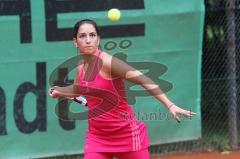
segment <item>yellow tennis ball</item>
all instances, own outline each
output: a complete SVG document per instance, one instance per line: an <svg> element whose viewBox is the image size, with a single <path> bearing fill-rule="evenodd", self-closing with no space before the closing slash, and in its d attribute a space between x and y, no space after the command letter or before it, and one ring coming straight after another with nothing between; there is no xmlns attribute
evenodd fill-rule
<svg viewBox="0 0 240 159"><path fill-rule="evenodd" d="M118 21L120 19L121 15L121 13L119 9L115 8L111 9L108 11L108 17L110 21Z"/></svg>

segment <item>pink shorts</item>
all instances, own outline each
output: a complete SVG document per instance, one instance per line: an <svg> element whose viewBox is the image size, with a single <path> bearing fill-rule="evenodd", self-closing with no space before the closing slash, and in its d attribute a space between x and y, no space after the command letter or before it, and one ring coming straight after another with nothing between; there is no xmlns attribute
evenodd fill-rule
<svg viewBox="0 0 240 159"><path fill-rule="evenodd" d="M150 159L150 155L148 149L147 147L147 149L137 150L139 151L123 152L89 152L84 154L84 159L113 159L113 157L117 157L119 159Z"/></svg>

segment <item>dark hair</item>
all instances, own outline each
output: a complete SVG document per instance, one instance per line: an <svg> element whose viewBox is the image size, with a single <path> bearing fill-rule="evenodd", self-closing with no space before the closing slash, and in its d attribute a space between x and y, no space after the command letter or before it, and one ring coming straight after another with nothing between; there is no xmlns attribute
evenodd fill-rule
<svg viewBox="0 0 240 159"><path fill-rule="evenodd" d="M100 35L99 29L95 21L88 19L85 19L81 20L75 23L77 24L74 25L73 32L73 38L76 38L78 30L80 26L87 23L88 24L92 24L94 27L98 36L100 36Z"/></svg>

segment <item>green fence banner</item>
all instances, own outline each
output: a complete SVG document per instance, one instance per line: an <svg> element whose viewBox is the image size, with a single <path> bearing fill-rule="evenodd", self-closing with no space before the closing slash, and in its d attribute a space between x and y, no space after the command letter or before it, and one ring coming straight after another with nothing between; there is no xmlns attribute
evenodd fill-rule
<svg viewBox="0 0 240 159"><path fill-rule="evenodd" d="M167 96L179 106L197 113L193 118L182 118L182 122L178 123L171 117L164 106L138 86L126 82L126 88L128 92L128 99L133 108L138 119L146 123L152 145L197 139L201 138L201 116L200 107L201 73L201 59L203 32L204 8L203 0L125 0L13 0L9 1L1 0L0 5L0 81L0 157L5 159L30 158L82 153L87 127L87 120L64 121L59 119L54 111L59 99L53 99L49 97L47 92L50 87L50 78L53 71L59 66L78 54L72 42L72 28L76 21L87 18L95 20L101 28L101 48L110 54L118 56L150 77L164 89ZM112 22L107 19L107 11L112 8L118 8L121 12L121 19L116 22ZM59 69L56 84L65 77L66 82L73 80L76 70L72 70L68 75L63 70ZM82 112L88 109L77 103L71 103L71 111Z"/></svg>

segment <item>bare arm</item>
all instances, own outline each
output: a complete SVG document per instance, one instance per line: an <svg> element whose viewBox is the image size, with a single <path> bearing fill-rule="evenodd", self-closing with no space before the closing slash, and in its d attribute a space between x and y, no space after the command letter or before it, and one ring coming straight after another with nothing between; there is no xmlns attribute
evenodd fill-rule
<svg viewBox="0 0 240 159"><path fill-rule="evenodd" d="M63 87L55 86L49 89L49 95L53 98L59 98L63 97L70 98L74 98L79 96L79 88L78 81L80 66L78 66L77 69L77 74L74 80L74 83L71 85Z"/></svg>
<svg viewBox="0 0 240 159"><path fill-rule="evenodd" d="M172 102L168 99L166 95L162 91L157 84L138 70L137 70L131 66L117 58L113 56L111 58L111 62L109 65L111 69L111 75L114 76L118 76L122 78L130 81L136 84L140 85L165 106L175 118L179 123L180 120L178 116L177 118L177 114L182 114L186 116L191 116L195 115L195 113L182 109L178 107Z"/></svg>

